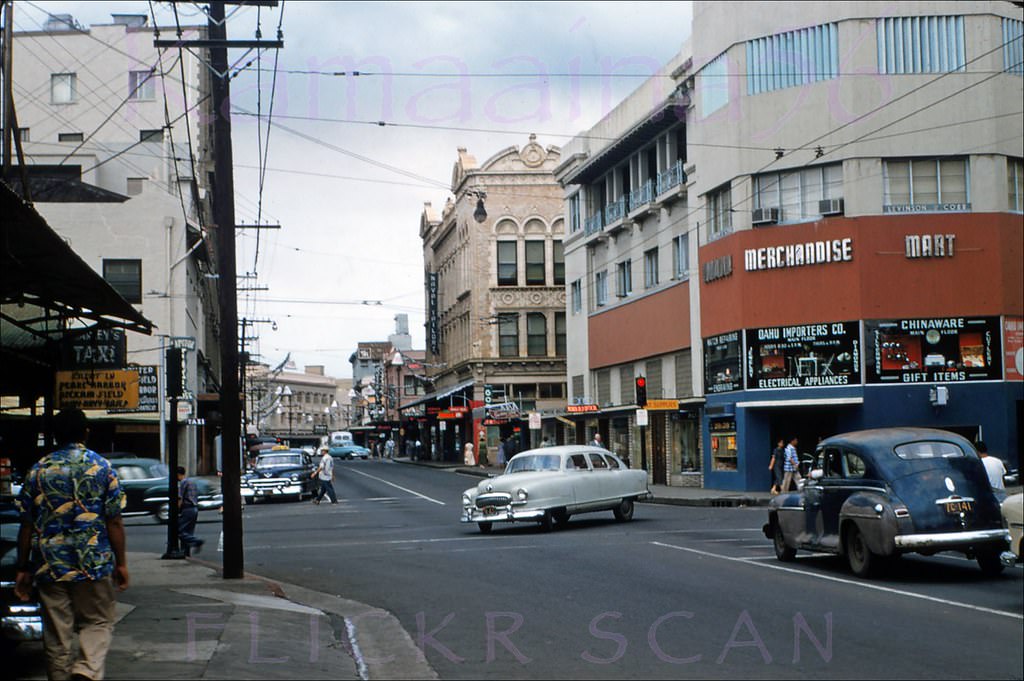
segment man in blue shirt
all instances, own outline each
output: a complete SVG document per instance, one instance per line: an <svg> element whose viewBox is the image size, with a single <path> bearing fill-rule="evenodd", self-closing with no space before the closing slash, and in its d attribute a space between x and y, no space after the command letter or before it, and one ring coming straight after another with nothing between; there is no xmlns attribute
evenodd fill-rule
<svg viewBox="0 0 1024 681"><path fill-rule="evenodd" d="M15 593L23 601L28 600L34 577L42 601L44 618L43 640L49 679L77 678L102 679L115 619L115 587L123 592L129 585L122 511L126 498L110 462L84 446L89 427L84 413L78 409L64 409L54 418L54 434L61 448L42 458L29 472L17 502L21 513ZM35 566L29 560L33 547L42 560ZM78 631L78 657L74 653L74 637Z"/></svg>
<svg viewBox="0 0 1024 681"><path fill-rule="evenodd" d="M794 436L784 450L784 475L781 490L784 493L790 491L790 483L795 482L798 490L803 481L799 468L799 459L796 448L799 439Z"/></svg>

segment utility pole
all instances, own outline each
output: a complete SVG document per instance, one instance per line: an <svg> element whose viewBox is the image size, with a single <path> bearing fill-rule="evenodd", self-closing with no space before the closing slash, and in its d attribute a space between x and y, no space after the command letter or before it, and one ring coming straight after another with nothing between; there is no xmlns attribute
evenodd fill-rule
<svg viewBox="0 0 1024 681"><path fill-rule="evenodd" d="M235 224L230 108L230 70L227 51L230 47L261 49L283 47L283 41L244 40L228 41L225 20L225 0L216 0L209 4L208 35L206 39L190 40L154 40L155 47L209 48L212 77L213 127L215 166L212 178L213 217L217 238L220 314L220 330L222 441L223 543L223 578L240 579L244 577L243 538L240 485L241 473L241 404L240 393L235 238L234 234ZM277 1L231 0L230 4L240 4L276 7Z"/></svg>

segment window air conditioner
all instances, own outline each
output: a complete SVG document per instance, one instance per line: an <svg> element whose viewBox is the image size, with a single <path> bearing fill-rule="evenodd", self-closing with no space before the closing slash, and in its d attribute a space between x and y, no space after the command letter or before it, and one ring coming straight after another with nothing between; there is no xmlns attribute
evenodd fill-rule
<svg viewBox="0 0 1024 681"><path fill-rule="evenodd" d="M781 218L781 210L777 207L763 208L754 209L752 215L752 225L756 225L773 224L778 223Z"/></svg>
<svg viewBox="0 0 1024 681"><path fill-rule="evenodd" d="M819 200L818 212L823 216L836 215L842 215L844 212L844 199L841 198Z"/></svg>

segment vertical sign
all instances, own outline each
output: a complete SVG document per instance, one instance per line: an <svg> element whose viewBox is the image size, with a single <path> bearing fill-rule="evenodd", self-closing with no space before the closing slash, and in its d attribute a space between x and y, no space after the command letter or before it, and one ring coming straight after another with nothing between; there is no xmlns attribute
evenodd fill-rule
<svg viewBox="0 0 1024 681"><path fill-rule="evenodd" d="M1008 317L1004 318L1004 360L1006 380L1011 381L1024 381L1024 317Z"/></svg>
<svg viewBox="0 0 1024 681"><path fill-rule="evenodd" d="M427 274L428 304L428 342L431 353L435 355L440 354L439 347L438 292L438 275L434 271Z"/></svg>

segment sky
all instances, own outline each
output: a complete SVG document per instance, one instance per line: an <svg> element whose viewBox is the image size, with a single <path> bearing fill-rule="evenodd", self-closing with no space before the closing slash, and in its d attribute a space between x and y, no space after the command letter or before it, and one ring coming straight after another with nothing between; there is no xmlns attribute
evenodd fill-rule
<svg viewBox="0 0 1024 681"><path fill-rule="evenodd" d="M692 9L690 2L286 2L270 9L240 8L229 15L228 38L253 38L258 25L264 39L274 39L280 22L285 49L265 51L231 82L237 222L282 225L276 230L256 230L240 230L236 239L238 274L255 273L257 278L239 278L239 288L269 288L239 293L239 316L262 321L249 329L260 338L249 348L272 367L289 356L298 366L324 365L328 376L352 376L348 359L360 341L383 341L395 330L395 314L407 314L414 348L424 348L424 269L419 223L425 201L440 209L451 194L450 181L458 147L464 147L481 163L505 147L526 145L532 132L542 146L560 146L598 121L679 51L688 36ZM46 12L72 14L80 24L109 23L111 13L150 13L149 2L31 2L16 3L15 25L20 31L36 28ZM183 24L206 24L199 4L178 7ZM168 2L151 4L161 26L175 23ZM229 59L244 64L257 55L231 49ZM261 193L258 167L262 148L267 161Z"/></svg>

